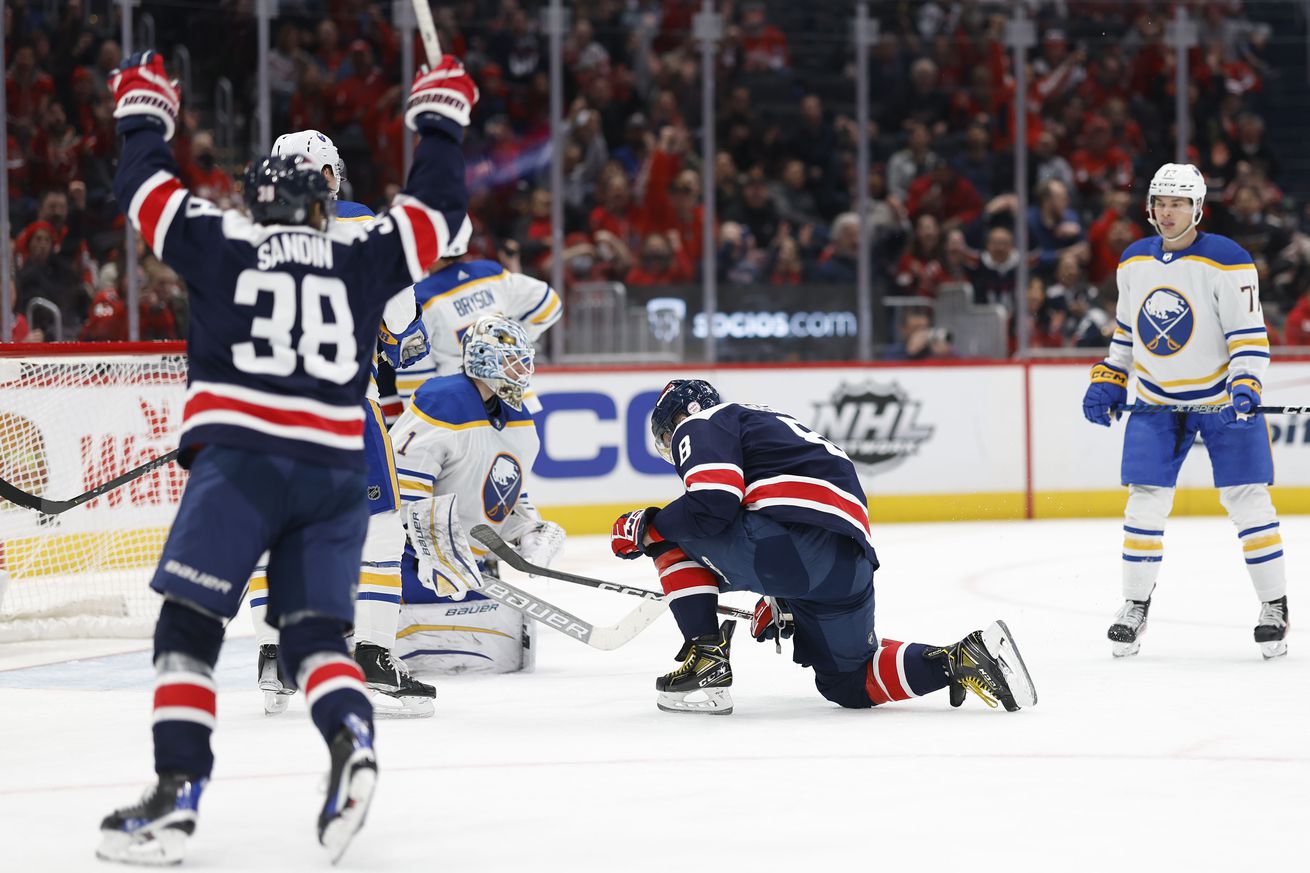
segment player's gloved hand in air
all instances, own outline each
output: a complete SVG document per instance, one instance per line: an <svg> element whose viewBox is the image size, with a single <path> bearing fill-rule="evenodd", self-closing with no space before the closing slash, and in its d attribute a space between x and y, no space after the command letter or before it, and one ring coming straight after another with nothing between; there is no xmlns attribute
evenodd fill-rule
<svg viewBox="0 0 1310 873"><path fill-rule="evenodd" d="M479 90L459 60L451 56L444 56L433 70L424 65L417 72L406 104L405 123L411 130L421 131L426 124L435 122L440 118L448 119L462 128L469 126L472 108L479 100Z"/></svg>
<svg viewBox="0 0 1310 873"><path fill-rule="evenodd" d="M1084 396L1083 403L1083 414L1089 422L1105 426L1111 426L1111 408L1125 404L1127 397L1127 372L1102 361L1093 367L1091 373L1091 382ZM1117 420L1120 414L1116 409L1113 416Z"/></svg>
<svg viewBox="0 0 1310 873"><path fill-rule="evenodd" d="M407 368L425 358L429 351L429 338L427 330L421 318L416 318L401 334L394 334L386 327L385 323L381 325L379 332L379 341L384 355L393 368L397 370Z"/></svg>
<svg viewBox="0 0 1310 873"><path fill-rule="evenodd" d="M1234 380L1228 387L1231 405L1224 409L1221 416L1226 426L1240 428L1246 428L1254 426L1256 420L1253 410L1260 405L1261 397L1260 391L1261 385L1255 378L1245 377Z"/></svg>
<svg viewBox="0 0 1310 873"><path fill-rule="evenodd" d="M751 623L751 633L757 642L763 642L790 638L794 633L795 627L792 613L784 600L767 596L760 598L755 606Z"/></svg>
<svg viewBox="0 0 1310 873"><path fill-rule="evenodd" d="M119 120L118 133L127 133L145 126L154 126L162 132L167 141L173 137L180 104L180 90L177 82L167 75L162 56L152 50L133 54L123 62L120 68L111 74L109 86L116 103L113 115Z"/></svg>
<svg viewBox="0 0 1310 873"><path fill-rule="evenodd" d="M634 510L623 514L614 523L611 535L611 549L617 557L625 559L635 559L647 553L647 547L642 544L648 535L652 544L662 542L663 538L653 526L653 522L658 511L658 507L648 507L644 509Z"/></svg>

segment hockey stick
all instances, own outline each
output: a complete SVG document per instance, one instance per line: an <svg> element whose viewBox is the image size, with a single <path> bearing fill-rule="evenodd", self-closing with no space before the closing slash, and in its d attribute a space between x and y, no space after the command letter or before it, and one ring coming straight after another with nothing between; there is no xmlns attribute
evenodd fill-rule
<svg viewBox="0 0 1310 873"><path fill-rule="evenodd" d="M666 610L667 604L664 600L646 601L615 624L608 626L597 626L499 579L484 576L482 586L478 592L522 612L537 621L585 644L601 650L613 650L629 642L656 620Z"/></svg>
<svg viewBox="0 0 1310 873"><path fill-rule="evenodd" d="M35 510L47 515L59 514L94 499L103 494L130 482L175 459L179 452L178 448L169 452L104 483L91 490L70 499L61 501L47 500L23 491L5 480L0 479L0 497L22 507Z"/></svg>
<svg viewBox="0 0 1310 873"><path fill-rule="evenodd" d="M1160 405L1137 402L1113 407L1111 411L1133 413L1166 413L1211 414L1221 413L1227 409L1228 405ZM1310 406L1256 406L1246 415L1264 414L1268 415L1283 414L1310 414Z"/></svg>
<svg viewBox="0 0 1310 873"><path fill-rule="evenodd" d="M442 53L435 24L429 4L429 0L412 0L417 25L426 53L429 67L434 69L442 58Z"/></svg>
<svg viewBox="0 0 1310 873"><path fill-rule="evenodd" d="M471 536L484 545L508 565L521 572L609 591L641 597L650 600L661 601L665 598L661 593L643 588L629 586L555 570L533 564L522 557L491 528L486 525L475 525L470 532ZM750 620L754 615L750 612L720 605L717 609L719 614L735 618Z"/></svg>

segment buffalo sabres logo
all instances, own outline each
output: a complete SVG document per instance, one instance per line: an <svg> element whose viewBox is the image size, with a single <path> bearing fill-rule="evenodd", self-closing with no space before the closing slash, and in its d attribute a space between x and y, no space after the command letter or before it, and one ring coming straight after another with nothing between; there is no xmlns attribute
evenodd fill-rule
<svg viewBox="0 0 1310 873"><path fill-rule="evenodd" d="M1137 333L1147 351L1157 356L1166 357L1176 354L1186 345L1193 333L1195 321L1192 308L1180 291L1166 287L1158 287L1148 293L1140 309L1136 325Z"/></svg>
<svg viewBox="0 0 1310 873"><path fill-rule="evenodd" d="M499 523L504 521L509 515L516 503L522 487L522 471L519 462L510 454L500 453L494 458L484 482L483 493L484 513L489 520Z"/></svg>

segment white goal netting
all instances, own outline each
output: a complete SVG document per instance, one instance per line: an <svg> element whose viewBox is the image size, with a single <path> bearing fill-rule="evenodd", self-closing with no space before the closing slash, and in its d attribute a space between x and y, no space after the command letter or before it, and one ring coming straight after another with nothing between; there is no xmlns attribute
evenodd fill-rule
<svg viewBox="0 0 1310 873"><path fill-rule="evenodd" d="M179 501L187 473L170 462L115 490L63 513L49 515L0 499L0 641L58 637L150 636L160 601L147 586ZM70 499L174 449L185 395L186 359L181 353L119 354L107 350L93 354L0 358L0 478L24 492L53 501Z"/></svg>

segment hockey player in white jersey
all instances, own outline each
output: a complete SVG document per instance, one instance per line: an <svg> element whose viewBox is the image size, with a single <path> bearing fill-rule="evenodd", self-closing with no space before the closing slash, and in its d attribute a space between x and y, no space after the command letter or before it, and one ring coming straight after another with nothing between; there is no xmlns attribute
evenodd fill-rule
<svg viewBox="0 0 1310 873"><path fill-rule="evenodd" d="M376 362L364 406L368 506L370 515L357 592L353 654L373 695L376 717L430 717L434 711L435 688L413 678L401 663L392 659L400 594L399 554L404 544L394 460L385 422L378 401ZM258 647L257 682L264 695L265 714L274 715L284 712L294 691L278 670L278 631L266 622L268 591L266 568L262 562L250 580L250 609ZM428 357L427 333L410 286L387 302L378 339L379 355L393 371L402 371ZM331 139L315 129L279 135L272 148L275 156L304 155L310 158L327 180L335 209L334 220L355 223L372 221L374 214L363 204L339 199L340 185L346 179L345 165Z"/></svg>
<svg viewBox="0 0 1310 873"><path fill-rule="evenodd" d="M1179 468L1199 433L1204 441L1221 501L1237 529L1247 568L1261 606L1253 635L1266 659L1285 655L1288 614L1284 560L1278 519L1267 488L1273 482L1273 462L1265 417L1251 412L1260 404L1262 382L1270 357L1256 269L1250 255L1228 237L1199 231L1207 185L1198 169L1190 164L1165 164L1155 173L1147 193L1147 215L1158 236L1133 243L1124 251L1118 269L1117 327L1106 360L1094 366L1083 403L1084 415L1093 423L1109 426L1116 407L1126 402L1128 377L1135 376L1139 400L1156 405L1225 405L1219 414L1132 413L1125 429L1121 479L1129 489L1124 522L1123 589L1125 601L1108 632L1116 657L1138 653L1162 559L1165 522L1171 511Z"/></svg>
<svg viewBox="0 0 1310 873"><path fill-rule="evenodd" d="M409 543L401 566L404 597L396 653L416 670L446 673L471 671L510 672L532 668L531 623L521 613L478 594L486 551L480 546L470 547L465 533L477 524L488 524L532 562L548 566L562 548L565 533L559 525L543 520L527 498L525 479L537 456L539 440L531 412L524 403L534 366L534 349L520 321L500 315L484 315L471 325L462 338L462 371L425 381L391 431Z"/></svg>
<svg viewBox="0 0 1310 873"><path fill-rule="evenodd" d="M535 343L562 316L563 308L559 294L544 282L515 271L493 260L465 260L472 226L467 222L452 240L448 254L434 268L430 275L415 285L414 290L430 340L430 351L427 358L404 372L394 374L400 406L407 405L418 387L430 378L458 372L462 364L462 336L474 322L484 315L499 314L519 322L531 342ZM529 406L536 411L537 407L529 395Z"/></svg>

